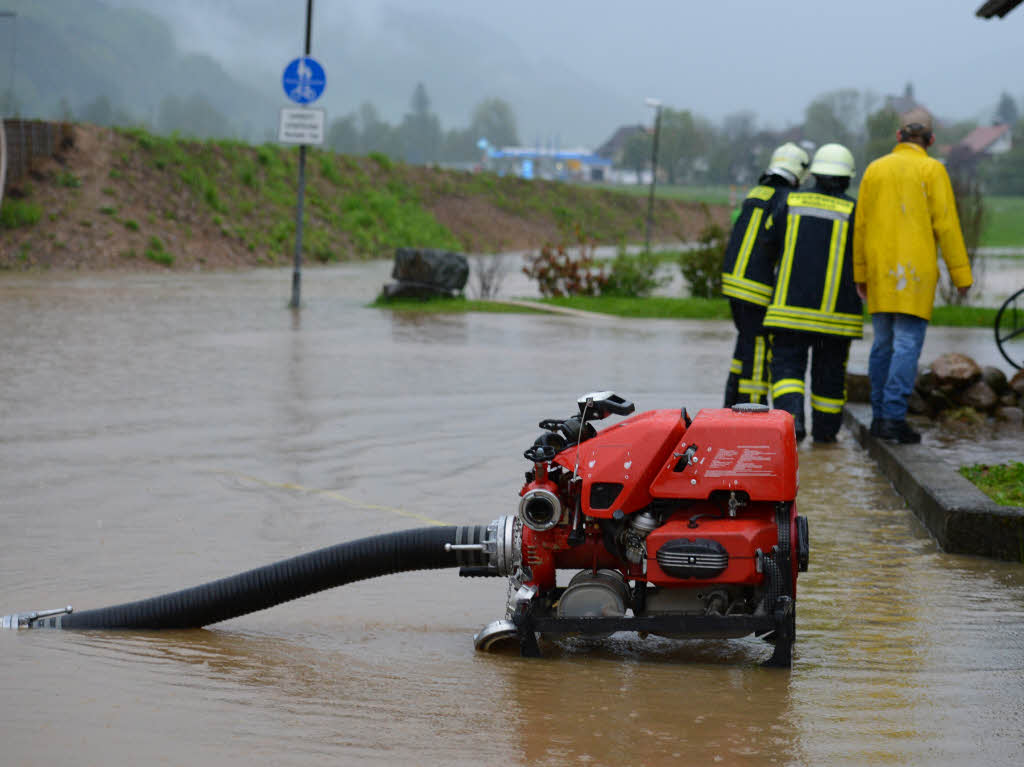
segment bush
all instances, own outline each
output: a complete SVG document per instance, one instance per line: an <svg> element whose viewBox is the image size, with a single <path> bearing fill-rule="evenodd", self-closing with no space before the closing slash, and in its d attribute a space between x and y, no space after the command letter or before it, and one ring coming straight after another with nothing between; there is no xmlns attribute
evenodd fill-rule
<svg viewBox="0 0 1024 767"><path fill-rule="evenodd" d="M526 263L522 272L532 279L537 280L541 295L547 297L557 297L581 295L599 296L607 280L603 264L598 264L594 256L594 247L581 242L578 255L572 256L564 243L557 246L545 245L538 254L525 256Z"/></svg>
<svg viewBox="0 0 1024 767"><path fill-rule="evenodd" d="M620 248L617 257L613 260L610 271L601 290L602 295L625 297L647 297L656 289L667 283L671 279L666 276L658 276L657 272L660 264L659 259L648 250L632 257L626 253L624 248Z"/></svg>
<svg viewBox="0 0 1024 767"><path fill-rule="evenodd" d="M690 295L699 298L714 298L722 296L722 266L727 239L727 234L721 226L709 221L698 238L699 247L691 251L683 252L680 256L680 267L683 276L690 286Z"/></svg>
<svg viewBox="0 0 1024 767"><path fill-rule="evenodd" d="M0 208L0 228L10 229L37 224L42 215L42 211L39 205L23 200L7 197Z"/></svg>

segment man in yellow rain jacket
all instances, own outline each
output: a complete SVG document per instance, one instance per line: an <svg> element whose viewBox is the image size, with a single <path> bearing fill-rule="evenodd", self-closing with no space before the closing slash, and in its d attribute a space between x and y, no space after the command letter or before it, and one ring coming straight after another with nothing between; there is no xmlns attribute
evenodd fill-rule
<svg viewBox="0 0 1024 767"><path fill-rule="evenodd" d="M873 418L870 433L887 441L907 444L920 442L921 436L906 423L907 401L916 380L918 362L933 304L938 275L936 244L940 249L954 285L963 296L972 283L972 275L960 227L950 180L944 166L928 156L925 149L934 142L931 115L918 107L902 116L897 144L891 153L872 162L865 172L858 195L854 237L854 281L872 316L874 339L869 359L869 373Z"/></svg>

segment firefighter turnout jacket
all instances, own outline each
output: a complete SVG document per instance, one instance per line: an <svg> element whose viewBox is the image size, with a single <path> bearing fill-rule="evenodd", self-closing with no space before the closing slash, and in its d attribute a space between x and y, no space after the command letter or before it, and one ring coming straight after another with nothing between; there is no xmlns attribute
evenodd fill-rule
<svg viewBox="0 0 1024 767"><path fill-rule="evenodd" d="M773 176L751 190L742 204L740 214L732 229L723 260L722 277L722 292L727 297L761 306L767 306L771 300L774 281L774 263L765 253L764 242L759 239L759 234L776 199L788 189L781 178Z"/></svg>
<svg viewBox="0 0 1024 767"><path fill-rule="evenodd" d="M761 235L766 256L771 263L778 262L777 275L763 324L766 329L776 328L852 338L862 337L862 306L853 278L852 248L855 201L845 194L832 195L817 186L809 192L779 190Z"/></svg>

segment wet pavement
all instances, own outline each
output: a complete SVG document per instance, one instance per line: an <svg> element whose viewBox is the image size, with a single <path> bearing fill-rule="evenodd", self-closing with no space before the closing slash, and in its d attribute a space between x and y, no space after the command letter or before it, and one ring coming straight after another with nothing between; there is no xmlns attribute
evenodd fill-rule
<svg viewBox="0 0 1024 767"><path fill-rule="evenodd" d="M1019 758L1024 730L1024 566L942 553L849 434L832 446L801 446L799 507L811 523L811 569L801 576L794 667L786 673L758 667L769 648L758 640L676 642L619 633L597 650L566 641L538 660L475 653L471 635L504 610L504 581L458 579L453 571L402 574L343 587L200 630L173 633L0 631L2 752L10 764L524 764L1012 764ZM418 315L366 308L391 268L381 262L305 271L302 312L286 311L291 275L282 270L210 275L5 275L0 283L0 479L0 613L73 604L83 609L164 593L342 541L429 523L478 524L513 511L538 420L572 414L579 393L610 388L636 401L638 409L718 407L734 334L729 323L645 320L590 321L565 315ZM964 351L983 364L1001 364L990 330L930 328L923 360L947 350ZM866 368L867 341L854 344L850 365Z"/></svg>

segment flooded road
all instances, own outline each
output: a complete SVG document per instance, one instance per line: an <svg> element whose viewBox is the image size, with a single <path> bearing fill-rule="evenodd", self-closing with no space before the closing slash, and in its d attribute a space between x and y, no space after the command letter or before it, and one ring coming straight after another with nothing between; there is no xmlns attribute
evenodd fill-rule
<svg viewBox="0 0 1024 767"><path fill-rule="evenodd" d="M619 633L597 651L573 644L549 645L543 660L475 653L471 636L504 610L505 581L457 578L454 570L401 574L328 591L201 630L160 633L0 631L0 762L13 765L156 763L178 765L276 764L586 765L697 764L1017 764L1024 749L1024 566L943 554L845 431L836 446L801 446L799 505L811 524L811 570L801 576L794 667L789 673L759 668L769 648L757 640L678 642ZM391 266L374 263L305 271L301 314L286 311L291 276L285 271L206 275L4 276L0 284L0 541L0 614L72 604L86 609L173 591L349 539L428 524L480 524L514 511L526 461L521 457L544 418L569 416L584 391L614 388L641 409L718 407L734 334L729 323L609 320L523 315L404 316L367 308ZM990 331L930 329L923 360L949 349L969 352L982 364L1000 362ZM855 343L850 364L866 369L867 342Z"/></svg>

